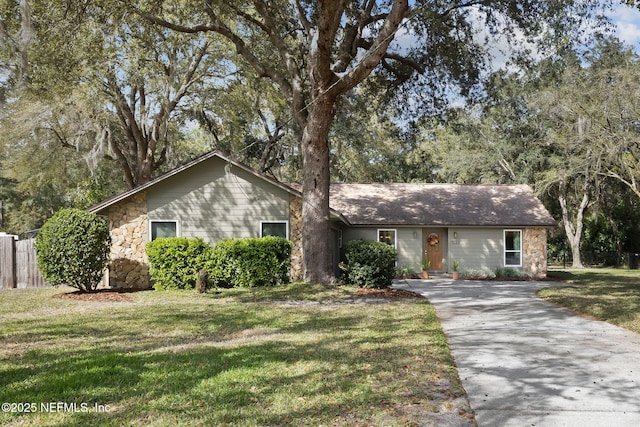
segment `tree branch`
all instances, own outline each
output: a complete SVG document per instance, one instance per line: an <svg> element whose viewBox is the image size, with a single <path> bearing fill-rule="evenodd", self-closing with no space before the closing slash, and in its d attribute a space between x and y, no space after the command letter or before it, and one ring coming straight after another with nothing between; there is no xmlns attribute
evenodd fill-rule
<svg viewBox="0 0 640 427"><path fill-rule="evenodd" d="M350 3L348 8L347 19L344 26L342 41L338 47L338 52L337 59L331 67L335 73L341 73L345 71L356 56L357 55L358 43L362 36L362 30L366 24L363 23L362 14L354 8L354 4Z"/></svg>
<svg viewBox="0 0 640 427"><path fill-rule="evenodd" d="M326 1L320 2L318 11L319 21L317 31L311 43L310 51L311 61L315 64L311 65L313 70L311 78L317 82L322 82L322 85L315 84L315 86L327 86L335 83L337 77L331 69L331 64L332 50L342 14L345 8L344 4L344 0L338 0L334 1Z"/></svg>
<svg viewBox="0 0 640 427"><path fill-rule="evenodd" d="M385 52L383 59L390 59L396 61L413 69L421 74L425 73L425 68L420 64L416 61L410 58L405 57L399 54L391 52ZM358 47L366 49L371 49L373 45L373 42L362 39L358 40Z"/></svg>
<svg viewBox="0 0 640 427"><path fill-rule="evenodd" d="M632 176L630 181L626 179L617 173L612 171L609 171L605 173L598 173L599 175L615 179L619 181L625 185L630 189L631 189L633 193L640 197L640 189L638 189L636 179Z"/></svg>
<svg viewBox="0 0 640 427"><path fill-rule="evenodd" d="M291 4L296 10L298 17L298 19L302 26L308 38L311 38L312 32L312 28L311 24L308 20L301 5L299 0L290 0Z"/></svg>
<svg viewBox="0 0 640 427"><path fill-rule="evenodd" d="M340 94L354 87L367 77L375 67L379 64L386 54L387 49L402 21L409 11L408 0L394 0L392 8L387 17L381 30L362 61L345 76L340 81L334 90Z"/></svg>
<svg viewBox="0 0 640 427"><path fill-rule="evenodd" d="M491 4L491 0L479 0L474 1L470 1L466 3L462 3L454 5L448 8L443 12L439 14L442 17L446 16L452 13L453 11L470 7L475 6L480 6L480 5L484 6L489 5Z"/></svg>
<svg viewBox="0 0 640 427"><path fill-rule="evenodd" d="M253 0L254 4L258 12L264 21L263 31L267 34L272 43L275 47L287 70L290 79L291 103L295 110L304 116L298 118L299 124L303 125L306 120L305 105L305 98L301 71L295 59L294 55L281 36L277 31L278 27L271 13L271 8L262 0Z"/></svg>
<svg viewBox="0 0 640 427"><path fill-rule="evenodd" d="M185 33L212 32L217 33L231 42L235 47L238 54L243 57L256 72L259 77L268 77L279 86L285 97L291 104L300 103L294 99L294 90L291 83L279 72L274 68L260 61L253 53L245 41L222 22L215 11L213 5L212 0L204 0L204 8L211 21L211 25L198 25L190 27L175 24L143 11L137 10L138 14L151 22L169 29Z"/></svg>
<svg viewBox="0 0 640 427"><path fill-rule="evenodd" d="M135 187L135 181L133 172L129 163L126 157L118 145L114 140L110 140L111 149L114 152L123 172L127 185L130 189Z"/></svg>
<svg viewBox="0 0 640 427"><path fill-rule="evenodd" d="M47 129L50 130L54 134L56 138L63 148L68 148L76 150L76 147L68 142L64 136L59 132L56 130L54 126L51 126L51 127Z"/></svg>
<svg viewBox="0 0 640 427"><path fill-rule="evenodd" d="M155 24L178 32L192 34L200 33L204 32L215 31L214 27L207 25L201 24L193 26L185 26L173 23L160 18L156 16L143 11L136 8L135 12L145 19Z"/></svg>

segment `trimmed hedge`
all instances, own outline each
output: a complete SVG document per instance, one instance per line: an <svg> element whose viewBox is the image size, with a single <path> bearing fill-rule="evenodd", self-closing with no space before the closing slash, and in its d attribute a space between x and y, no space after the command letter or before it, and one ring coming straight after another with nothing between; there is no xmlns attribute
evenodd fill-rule
<svg viewBox="0 0 640 427"><path fill-rule="evenodd" d="M218 242L211 252L205 267L208 273L209 282L212 286L221 287L243 287L272 286L283 283L288 283L289 279L290 259L292 244L286 238L268 236L261 238L230 239Z"/></svg>
<svg viewBox="0 0 640 427"><path fill-rule="evenodd" d="M270 286L289 282L291 242L283 238L270 236L262 238L233 239L221 241L212 247L201 239L187 238L159 238L147 244L147 253L150 263L150 274L156 290L175 289L194 289L202 269L206 270L207 285L217 287L245 287Z"/></svg>
<svg viewBox="0 0 640 427"><path fill-rule="evenodd" d="M146 247L150 265L150 273L154 288L158 290L179 289L191 289L195 288L198 273L203 267L212 247L199 238L190 238L176 237L174 238L159 238L148 243Z"/></svg>
<svg viewBox="0 0 640 427"><path fill-rule="evenodd" d="M94 291L102 280L104 270L107 266L110 247L109 227L106 218L78 209L62 209L46 222L40 230L36 238L35 246L38 266L46 281L53 286L68 285L85 292Z"/></svg>
<svg viewBox="0 0 640 427"><path fill-rule="evenodd" d="M343 283L365 288L387 288L392 284L392 280L395 274L395 262L397 255L397 251L391 246L381 242L361 240L354 240L346 243L344 247L346 262L339 265L344 272L342 279Z"/></svg>

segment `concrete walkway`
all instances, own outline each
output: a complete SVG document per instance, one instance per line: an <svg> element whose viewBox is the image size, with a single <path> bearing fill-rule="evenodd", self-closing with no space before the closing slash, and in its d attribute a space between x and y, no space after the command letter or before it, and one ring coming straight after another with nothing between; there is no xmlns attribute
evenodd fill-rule
<svg viewBox="0 0 640 427"><path fill-rule="evenodd" d="M459 374L480 427L527 426L607 426L640 426L640 335L603 322L591 320L542 300L534 295L538 289L560 284L538 282L454 281L447 279L429 280L402 280L394 283L394 288L413 290L426 296L436 308L458 368Z"/></svg>

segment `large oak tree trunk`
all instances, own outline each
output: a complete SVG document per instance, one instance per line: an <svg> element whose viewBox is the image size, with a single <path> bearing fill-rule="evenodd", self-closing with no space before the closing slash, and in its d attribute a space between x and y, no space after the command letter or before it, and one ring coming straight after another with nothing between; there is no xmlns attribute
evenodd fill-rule
<svg viewBox="0 0 640 427"><path fill-rule="evenodd" d="M304 279L313 283L327 283L331 281L332 268L331 264L329 190L330 179L329 164L329 147L328 136L333 116L333 100L322 97L312 107L303 133L302 144L304 164L303 169L302 235Z"/></svg>

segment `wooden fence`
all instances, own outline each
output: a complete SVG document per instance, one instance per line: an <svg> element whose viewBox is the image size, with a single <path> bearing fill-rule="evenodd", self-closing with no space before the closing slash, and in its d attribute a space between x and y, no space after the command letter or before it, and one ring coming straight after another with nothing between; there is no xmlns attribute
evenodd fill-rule
<svg viewBox="0 0 640 427"><path fill-rule="evenodd" d="M35 288L48 286L38 269L37 264L34 243L35 245L35 238L28 239L17 241L13 236L5 235L0 235L0 288Z"/></svg>

